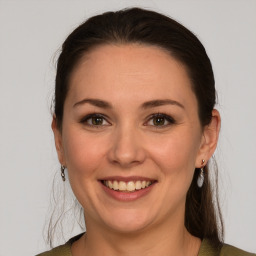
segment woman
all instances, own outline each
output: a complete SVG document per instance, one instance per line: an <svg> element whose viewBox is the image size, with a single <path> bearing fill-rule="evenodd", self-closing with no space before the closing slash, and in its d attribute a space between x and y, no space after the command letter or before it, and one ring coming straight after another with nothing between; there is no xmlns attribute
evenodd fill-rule
<svg viewBox="0 0 256 256"><path fill-rule="evenodd" d="M58 61L55 92L55 109L52 124L57 152L61 166L61 176L65 183L67 171L72 189L77 199L83 207L87 232L71 239L68 243L40 255L91 255L253 255L223 243L223 232L222 221L217 199L213 195L209 174L208 163L216 148L220 126L220 114L214 109L215 101L215 90L213 73L210 61L201 43L190 31L172 19L155 12L135 8L114 12L105 13L91 18L72 32L65 41Z"/></svg>

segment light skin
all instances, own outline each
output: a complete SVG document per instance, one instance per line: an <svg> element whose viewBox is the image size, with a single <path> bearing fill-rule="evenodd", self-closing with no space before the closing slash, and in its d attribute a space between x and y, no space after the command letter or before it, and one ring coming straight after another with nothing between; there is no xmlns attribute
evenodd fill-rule
<svg viewBox="0 0 256 256"><path fill-rule="evenodd" d="M125 45L106 45L98 47L84 56L73 72L70 82L70 88L64 106L63 122L61 131L57 128L55 117L52 123L59 160L61 164L67 167L70 182L74 193L84 209L87 233L72 245L72 256L121 255L129 256L140 255L197 255L201 241L187 232L184 224L185 204L186 194L191 183L195 168L202 168L202 160L208 161L216 148L220 126L220 117L217 110L213 110L211 123L205 127L201 126L198 114L198 106L196 96L192 90L191 82L183 65L170 56L167 52L154 46L127 44ZM130 201L117 200L107 193L101 181L108 178L117 176L121 179L138 176L155 182L146 194Z"/></svg>

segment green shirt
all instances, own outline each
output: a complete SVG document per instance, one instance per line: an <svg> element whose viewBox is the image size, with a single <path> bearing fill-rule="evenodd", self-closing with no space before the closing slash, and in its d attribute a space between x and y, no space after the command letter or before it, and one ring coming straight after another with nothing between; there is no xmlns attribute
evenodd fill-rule
<svg viewBox="0 0 256 256"><path fill-rule="evenodd" d="M198 256L256 256L256 254L252 253L249 253L237 248L230 245L224 244L220 250L220 252L217 248L213 247L209 240L205 239L203 239L199 252ZM36 256L72 256L71 251L71 246L73 242L79 239L82 235L82 234L79 235L72 238L65 244L57 247L49 251L42 253Z"/></svg>

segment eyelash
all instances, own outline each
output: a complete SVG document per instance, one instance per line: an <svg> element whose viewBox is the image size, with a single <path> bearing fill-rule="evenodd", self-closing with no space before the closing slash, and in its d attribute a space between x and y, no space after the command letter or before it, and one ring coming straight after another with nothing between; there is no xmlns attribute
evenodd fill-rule
<svg viewBox="0 0 256 256"><path fill-rule="evenodd" d="M96 125L91 123L91 124L88 123L88 119L89 120L93 118L101 118L101 119L109 124L109 123L110 122L106 121L106 117L104 115L95 113L96 114L90 114L84 117L81 121L81 123L82 123L88 126L92 127L99 128L103 126L107 126L105 125Z"/></svg>
<svg viewBox="0 0 256 256"><path fill-rule="evenodd" d="M155 128L159 129L164 128L168 126L172 125L176 123L174 119L170 116L168 114L160 113L156 113L158 114L153 114L148 118L146 123L147 123L151 120L153 121L154 118L160 118L164 119L164 123L166 120L168 123L169 124L158 125L160 126L155 125L151 125Z"/></svg>
<svg viewBox="0 0 256 256"><path fill-rule="evenodd" d="M80 122L88 126L97 128L101 128L103 126L107 126L111 124L107 121L105 116L104 115L95 113L96 114L90 114L84 117ZM167 120L168 124L159 125L148 125L158 129L160 128L164 128L171 125L176 123L174 119L170 116L166 114L162 113L158 113L156 114L152 114L147 120L144 125L147 126L147 124L155 118L159 118L164 119L164 124ZM92 124L92 121L90 125L88 122L90 119L92 120L92 118L99 118L103 120L102 122L104 122L104 121L108 123L107 125L105 124L100 124L98 125Z"/></svg>

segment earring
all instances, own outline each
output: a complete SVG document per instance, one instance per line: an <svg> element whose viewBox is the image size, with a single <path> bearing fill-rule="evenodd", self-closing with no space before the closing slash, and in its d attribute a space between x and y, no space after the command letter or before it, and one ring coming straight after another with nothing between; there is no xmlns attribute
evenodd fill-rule
<svg viewBox="0 0 256 256"><path fill-rule="evenodd" d="M204 165L205 161L203 158L202 163L203 166L201 168L200 173L197 180L197 184L200 189L203 185L204 181Z"/></svg>
<svg viewBox="0 0 256 256"><path fill-rule="evenodd" d="M61 176L64 183L66 179L65 178L65 172L64 172L66 167L62 165L61 166Z"/></svg>

